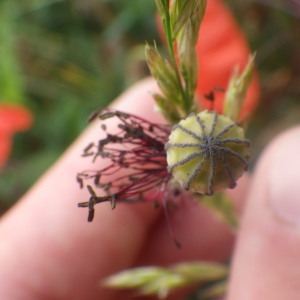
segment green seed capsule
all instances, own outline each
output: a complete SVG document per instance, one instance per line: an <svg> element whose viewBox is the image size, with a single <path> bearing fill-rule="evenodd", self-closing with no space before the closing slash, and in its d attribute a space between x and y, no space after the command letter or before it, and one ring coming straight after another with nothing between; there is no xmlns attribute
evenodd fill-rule
<svg viewBox="0 0 300 300"><path fill-rule="evenodd" d="M204 110L197 115L193 114L182 120L178 124L174 126L166 146L168 169L184 189L203 194L211 195L215 192L222 191L227 188L234 188L236 185L236 180L242 176L248 165L249 149L249 140L245 139L243 128L226 116L220 115L213 111Z"/></svg>

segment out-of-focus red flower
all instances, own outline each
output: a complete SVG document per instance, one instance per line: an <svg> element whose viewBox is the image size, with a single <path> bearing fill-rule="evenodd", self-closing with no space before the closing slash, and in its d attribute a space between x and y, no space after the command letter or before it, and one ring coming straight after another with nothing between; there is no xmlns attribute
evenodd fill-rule
<svg viewBox="0 0 300 300"><path fill-rule="evenodd" d="M20 132L28 130L32 124L32 116L29 110L22 106L8 103L0 103L0 168L2 168L9 156L11 150L12 144L12 140L13 136L16 132Z"/></svg>
<svg viewBox="0 0 300 300"><path fill-rule="evenodd" d="M244 35L235 21L232 15L224 3L218 0L209 0L207 3L207 9L201 27L197 47L197 51L199 63L199 77L197 89L197 93L201 96L208 93L217 87L226 88L235 66L238 65L242 71L248 60L250 52L247 42ZM241 119L246 115L251 115L256 107L259 96L259 86L256 74L249 89L242 111ZM222 113L224 95L222 92L215 92L214 110ZM209 100L201 97L201 107L209 109L211 104Z"/></svg>

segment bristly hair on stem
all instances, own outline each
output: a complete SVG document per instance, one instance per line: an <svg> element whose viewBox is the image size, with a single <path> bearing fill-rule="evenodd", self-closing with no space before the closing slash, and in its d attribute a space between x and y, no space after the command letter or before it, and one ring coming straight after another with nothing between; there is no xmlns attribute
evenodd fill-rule
<svg viewBox="0 0 300 300"><path fill-rule="evenodd" d="M94 205L103 202L110 201L113 209L118 201L141 201L146 199L155 201L159 194L164 194L171 176L167 170L166 154L164 148L166 142L171 131L171 125L156 124L134 115L109 109L105 109L92 115L91 120L98 118L103 121L107 119L114 118L118 118L118 132L114 134L106 133L106 137L95 143L91 143L83 150L83 157L91 157L94 162L99 158L101 158L109 161L108 165L102 169L94 170L88 170L77 174L77 180L82 188L87 180L93 182L87 185L87 189L91 195L89 201L77 204L81 207L89 208L88 221L92 221L94 216ZM95 188L99 188L104 192L104 196L98 196L95 191ZM102 124L101 128L106 132L106 125ZM114 176L112 181L110 176Z"/></svg>
<svg viewBox="0 0 300 300"><path fill-rule="evenodd" d="M198 79L198 71L197 56L195 47L198 40L199 29L205 12L207 0L174 0L171 2L167 0L156 0L156 5L161 19L166 41L169 56L166 59L158 50L155 43L151 47L147 42L146 47L146 59L151 73L156 80L161 90L161 94L153 94L157 107L166 119L170 122L174 124L178 123L182 118L186 117L189 113L198 111L194 99L195 91Z"/></svg>

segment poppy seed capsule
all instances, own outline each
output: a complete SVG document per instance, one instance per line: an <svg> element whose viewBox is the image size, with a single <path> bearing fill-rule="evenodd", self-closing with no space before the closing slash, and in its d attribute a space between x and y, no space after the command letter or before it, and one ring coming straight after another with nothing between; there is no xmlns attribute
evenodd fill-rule
<svg viewBox="0 0 300 300"><path fill-rule="evenodd" d="M234 188L236 185L236 180L247 170L249 153L249 140L245 139L243 128L226 116L220 115L213 111L204 110L197 115L192 114L174 126L170 135L166 147L168 170L181 185L184 189L202 194L211 195L215 192L222 191L227 188Z"/></svg>

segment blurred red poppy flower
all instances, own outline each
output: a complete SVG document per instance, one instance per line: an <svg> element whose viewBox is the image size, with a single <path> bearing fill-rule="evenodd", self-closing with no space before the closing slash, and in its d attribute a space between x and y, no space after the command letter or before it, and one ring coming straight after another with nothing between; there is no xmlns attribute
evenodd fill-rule
<svg viewBox="0 0 300 300"><path fill-rule="evenodd" d="M248 60L250 52L249 47L244 35L229 10L223 2L218 0L210 0L207 4L206 12L201 27L197 47L197 51L199 63L199 79L197 89L197 93L200 97L200 104L202 108L209 109L211 104L209 100L205 99L202 95L208 93L217 87L226 88L235 66L239 66L242 71ZM241 118L246 115L251 115L256 108L259 97L259 87L257 75L256 74L250 86L243 106ZM214 109L220 113L222 112L224 95L222 92L215 92Z"/></svg>
<svg viewBox="0 0 300 300"><path fill-rule="evenodd" d="M11 151L12 145L12 140L13 136L16 132L20 132L28 130L31 126L32 122L32 116L29 110L22 106L8 103L1 103L0 106L0 168L2 168L7 160Z"/></svg>

